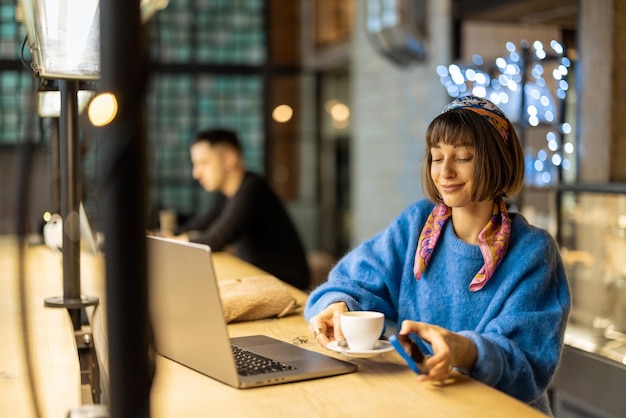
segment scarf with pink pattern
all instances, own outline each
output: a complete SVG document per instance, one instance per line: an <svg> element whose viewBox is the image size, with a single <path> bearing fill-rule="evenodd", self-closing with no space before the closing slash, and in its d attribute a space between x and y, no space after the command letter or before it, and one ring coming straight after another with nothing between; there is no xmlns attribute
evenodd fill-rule
<svg viewBox="0 0 626 418"><path fill-rule="evenodd" d="M508 247L511 230L511 221L505 203L501 198L494 202L493 213L488 223L478 235L478 242L484 261L484 265L475 275L469 285L469 291L475 292L481 289L492 276L505 255ZM452 209L444 204L439 202L434 208L430 214L421 232L418 242L414 266L414 275L418 281L426 269L444 226L445 222L449 219L452 213Z"/></svg>

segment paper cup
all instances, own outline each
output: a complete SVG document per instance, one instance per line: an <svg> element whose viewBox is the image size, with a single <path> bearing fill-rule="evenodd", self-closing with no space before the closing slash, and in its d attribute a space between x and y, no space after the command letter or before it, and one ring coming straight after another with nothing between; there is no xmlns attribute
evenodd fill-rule
<svg viewBox="0 0 626 418"><path fill-rule="evenodd" d="M161 210L159 213L160 231L165 234L173 234L177 227L177 215L175 210Z"/></svg>

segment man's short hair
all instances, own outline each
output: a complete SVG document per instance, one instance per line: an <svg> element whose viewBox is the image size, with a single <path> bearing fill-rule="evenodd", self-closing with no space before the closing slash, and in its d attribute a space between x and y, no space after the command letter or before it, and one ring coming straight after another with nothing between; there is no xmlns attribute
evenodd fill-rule
<svg viewBox="0 0 626 418"><path fill-rule="evenodd" d="M234 131L226 129L211 129L198 132L195 137L192 145L201 142L208 142L210 146L223 145L231 147L239 153L243 151L237 135Z"/></svg>

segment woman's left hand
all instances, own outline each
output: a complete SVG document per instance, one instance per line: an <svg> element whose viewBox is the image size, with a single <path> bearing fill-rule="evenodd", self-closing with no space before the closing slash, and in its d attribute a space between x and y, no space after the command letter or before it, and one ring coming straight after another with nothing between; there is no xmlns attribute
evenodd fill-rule
<svg viewBox="0 0 626 418"><path fill-rule="evenodd" d="M415 333L422 339L430 344L433 350L433 355L424 361L424 367L427 371L418 378L423 381L441 381L448 378L453 368L458 368L466 372L470 372L477 358L477 352L475 344L470 339L441 327L421 322L405 320L402 323L399 333L402 339L407 338L409 333Z"/></svg>

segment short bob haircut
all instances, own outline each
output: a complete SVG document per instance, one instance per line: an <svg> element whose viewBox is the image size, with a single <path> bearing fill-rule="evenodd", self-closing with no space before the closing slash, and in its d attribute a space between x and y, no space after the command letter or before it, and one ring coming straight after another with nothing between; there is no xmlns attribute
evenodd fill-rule
<svg viewBox="0 0 626 418"><path fill-rule="evenodd" d="M521 190L524 180L524 155L520 142L511 124L508 120L508 140L504 139L496 129L489 123L485 117L469 109L457 108L443 113L436 117L430 124L426 132L426 148L422 168L422 186L426 197L435 203L439 203L443 201L431 177L431 168L432 162L431 149L441 144L473 147L474 152L474 183L471 197L473 201L482 201L514 196Z"/></svg>

